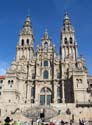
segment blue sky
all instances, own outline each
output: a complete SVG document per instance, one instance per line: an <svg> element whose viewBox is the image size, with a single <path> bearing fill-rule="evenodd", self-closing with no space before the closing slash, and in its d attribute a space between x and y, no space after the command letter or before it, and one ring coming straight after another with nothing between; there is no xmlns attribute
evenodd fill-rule
<svg viewBox="0 0 92 125"><path fill-rule="evenodd" d="M28 14L29 13L31 18L34 36L35 38L35 46L41 42L41 39L44 33L45 29L49 29L48 30L49 35L53 42L56 46L57 52L59 52L60 40L60 31L63 24L63 22L64 12L67 10L69 14L72 24L73 25L76 32L76 37L78 44L78 49L79 55L81 54L85 58L87 65L89 73L90 74L92 74L92 39L91 41L92 33L92 1L90 0L90 2L87 0L0 0L0 74L3 74L10 64L15 57L16 53L16 46L18 42L19 32L20 31L22 27L26 17Z"/></svg>

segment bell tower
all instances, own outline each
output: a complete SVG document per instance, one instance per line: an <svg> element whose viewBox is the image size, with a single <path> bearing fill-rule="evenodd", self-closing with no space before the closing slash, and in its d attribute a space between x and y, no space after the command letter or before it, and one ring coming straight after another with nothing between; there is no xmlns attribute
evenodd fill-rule
<svg viewBox="0 0 92 125"><path fill-rule="evenodd" d="M31 17L27 16L22 29L19 35L19 40L16 50L16 61L21 61L19 60L24 59L28 61L33 57L34 49L34 38L32 30L32 25L30 19L30 18Z"/></svg>
<svg viewBox="0 0 92 125"><path fill-rule="evenodd" d="M65 60L67 57L69 59L71 56L72 60L74 60L75 61L78 55L77 48L77 44L75 38L75 32L72 25L69 17L67 13L67 11L64 16L64 20L63 27L61 33L61 49L62 61L66 61Z"/></svg>
<svg viewBox="0 0 92 125"><path fill-rule="evenodd" d="M61 51L60 49L61 55L61 65L62 81L62 102L65 103L65 102L68 103L72 103L74 102L73 83L71 78L73 69L77 66L75 66L78 56L77 47L77 43L75 37L75 32L70 20L69 15L68 17L67 11L64 16L64 20L62 29L61 34Z"/></svg>

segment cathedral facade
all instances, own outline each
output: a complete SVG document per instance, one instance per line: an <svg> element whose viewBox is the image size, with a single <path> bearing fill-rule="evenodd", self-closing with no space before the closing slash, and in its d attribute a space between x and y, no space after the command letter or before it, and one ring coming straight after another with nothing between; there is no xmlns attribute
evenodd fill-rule
<svg viewBox="0 0 92 125"><path fill-rule="evenodd" d="M92 77L88 75L85 59L82 57L78 55L78 47L77 42L75 38L75 31L72 25L69 17L67 13L64 15L63 26L60 35L60 53L61 54L57 55L55 45L53 45L47 31L46 30L41 40L41 44L37 46L37 48L35 51L34 47L34 36L32 30L32 26L29 15L27 16L22 29L19 35L19 39L18 43L16 47L16 59L12 61L10 68L6 71L6 75L4 77L0 77L0 87L1 85L0 92L0 108L1 106L0 113L1 115L6 113L7 112L11 113L12 112L13 112L18 108L22 109L21 110L25 107L37 106L42 105L51 105L60 106L68 104L73 105L76 107L91 107L92 105Z"/></svg>

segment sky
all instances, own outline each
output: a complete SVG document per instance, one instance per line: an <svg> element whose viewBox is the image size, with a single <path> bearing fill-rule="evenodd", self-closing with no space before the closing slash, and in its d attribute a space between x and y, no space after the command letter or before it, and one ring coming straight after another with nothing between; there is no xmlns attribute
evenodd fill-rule
<svg viewBox="0 0 92 125"><path fill-rule="evenodd" d="M92 0L88 1L89 0L0 0L0 75L3 75L5 72L9 67L11 63L14 59L16 55L16 46L18 42L19 37L19 33L21 30L27 15L30 15L32 24L32 27L34 35L35 40L34 43L36 49L36 45L41 43L41 39L46 29L48 30L49 35L52 40L52 41L56 46L57 53L59 53L60 39L60 32L63 24L64 12L67 11L70 17L73 26L75 30L76 39L78 44L78 51L79 55L83 55L84 59L85 58L88 69L88 72L90 76L92 73L92 37Z"/></svg>

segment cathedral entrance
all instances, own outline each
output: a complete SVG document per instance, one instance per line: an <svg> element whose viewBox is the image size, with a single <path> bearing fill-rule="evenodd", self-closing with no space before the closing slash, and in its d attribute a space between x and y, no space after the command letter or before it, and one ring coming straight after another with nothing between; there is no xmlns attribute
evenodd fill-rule
<svg viewBox="0 0 92 125"><path fill-rule="evenodd" d="M51 102L52 94L50 89L45 87L41 89L40 96L40 104L43 105L49 105Z"/></svg>

